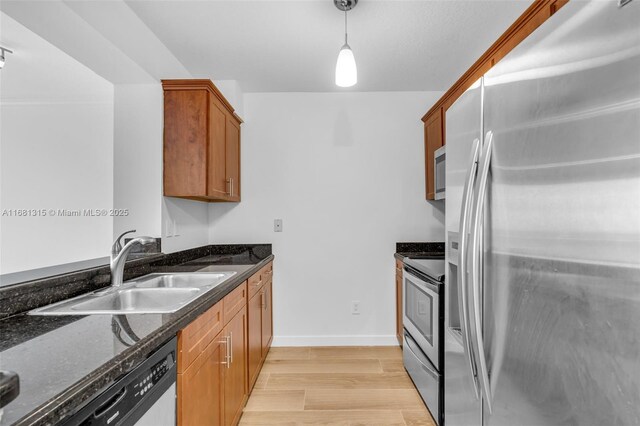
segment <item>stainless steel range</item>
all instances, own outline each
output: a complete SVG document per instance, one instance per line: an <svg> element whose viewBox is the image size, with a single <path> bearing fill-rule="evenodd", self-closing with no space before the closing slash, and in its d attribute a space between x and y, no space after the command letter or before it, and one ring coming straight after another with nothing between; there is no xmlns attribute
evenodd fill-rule
<svg viewBox="0 0 640 426"><path fill-rule="evenodd" d="M404 334L403 355L404 365L436 422L440 425L443 411L442 386L443 347L444 293L443 287L444 279L445 262L443 258L432 258L428 259L404 259L403 288L403 318Z"/></svg>

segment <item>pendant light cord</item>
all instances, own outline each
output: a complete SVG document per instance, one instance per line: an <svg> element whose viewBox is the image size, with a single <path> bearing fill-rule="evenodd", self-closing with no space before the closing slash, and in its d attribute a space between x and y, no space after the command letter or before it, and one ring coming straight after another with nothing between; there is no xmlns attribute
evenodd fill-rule
<svg viewBox="0 0 640 426"><path fill-rule="evenodd" d="M347 40L347 33L348 35L347 27L347 1L345 0L343 0L344 11L345 15L345 45L348 45Z"/></svg>

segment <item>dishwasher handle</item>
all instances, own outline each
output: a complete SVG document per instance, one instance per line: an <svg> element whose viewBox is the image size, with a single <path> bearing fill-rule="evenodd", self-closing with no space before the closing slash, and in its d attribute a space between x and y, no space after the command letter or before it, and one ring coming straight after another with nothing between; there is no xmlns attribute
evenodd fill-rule
<svg viewBox="0 0 640 426"><path fill-rule="evenodd" d="M122 399L126 396L128 388L124 387L117 393L97 409L95 410L94 414L94 418L99 418L106 414L110 410L122 401Z"/></svg>

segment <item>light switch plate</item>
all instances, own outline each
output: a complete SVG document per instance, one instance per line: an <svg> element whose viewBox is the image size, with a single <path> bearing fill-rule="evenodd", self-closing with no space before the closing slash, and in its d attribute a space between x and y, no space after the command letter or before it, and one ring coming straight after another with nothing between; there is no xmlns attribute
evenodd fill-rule
<svg viewBox="0 0 640 426"><path fill-rule="evenodd" d="M282 232L283 230L283 223L282 219L274 219L274 232Z"/></svg>

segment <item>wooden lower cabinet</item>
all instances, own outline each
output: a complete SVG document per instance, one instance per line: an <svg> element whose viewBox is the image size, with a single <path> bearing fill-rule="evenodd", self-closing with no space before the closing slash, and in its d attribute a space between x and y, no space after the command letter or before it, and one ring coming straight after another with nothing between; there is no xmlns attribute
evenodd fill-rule
<svg viewBox="0 0 640 426"><path fill-rule="evenodd" d="M248 392L246 376L247 354L246 337L247 315L246 310L242 310L228 323L223 334L230 344L229 351L229 357L226 366L224 381L224 425L234 425L238 423L241 417L242 411L247 399Z"/></svg>
<svg viewBox="0 0 640 426"><path fill-rule="evenodd" d="M178 396L177 413L177 421L180 426L199 426L206 425L213 426L222 425L223 402L224 396L224 375L226 352L226 348L221 337L223 333L220 333L182 374L177 374L177 392Z"/></svg>
<svg viewBox="0 0 640 426"><path fill-rule="evenodd" d="M264 286L262 293L262 312L261 316L262 324L262 349L261 353L263 358L265 358L271 345L273 335L272 324L272 284L269 280Z"/></svg>
<svg viewBox="0 0 640 426"><path fill-rule="evenodd" d="M249 301L247 310L248 314L248 388L252 389L258 375L262 359L262 294L259 290Z"/></svg>
<svg viewBox="0 0 640 426"><path fill-rule="evenodd" d="M231 426L239 423L246 402L268 352L273 337L271 281L272 265L271 263L231 292L220 301L178 333L177 418L178 426ZM250 282L255 286L250 299Z"/></svg>
<svg viewBox="0 0 640 426"><path fill-rule="evenodd" d="M249 374L248 381L249 391L253 388L261 367L269 351L273 337L272 306L272 262L257 274L250 278L248 282L256 284L248 304L248 368ZM250 295L252 291L250 288Z"/></svg>
<svg viewBox="0 0 640 426"><path fill-rule="evenodd" d="M402 262L396 259L396 274L395 278L396 284L396 329L397 339L401 348L403 344L403 274L403 266Z"/></svg>

